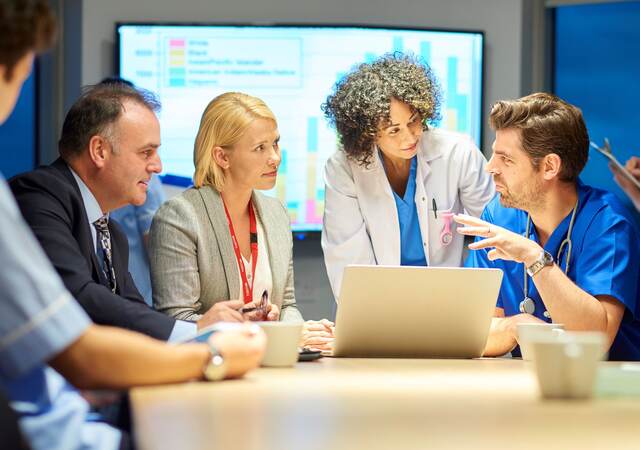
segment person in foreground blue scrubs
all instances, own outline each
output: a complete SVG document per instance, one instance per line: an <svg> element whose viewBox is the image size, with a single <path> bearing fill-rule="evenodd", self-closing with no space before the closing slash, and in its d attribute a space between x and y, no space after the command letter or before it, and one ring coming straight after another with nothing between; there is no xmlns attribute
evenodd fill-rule
<svg viewBox="0 0 640 450"><path fill-rule="evenodd" d="M564 324L566 330L604 331L608 339L609 360L640 360L640 235L628 212L612 193L583 184L578 177L587 162L589 141L581 110L552 95L537 93L515 100L497 102L492 109L489 122L496 133L492 157L486 169L493 176L498 194L486 207L480 219L462 215L453 218L459 223L458 233L477 236L466 266L501 268L504 276L485 352L486 356L498 356L511 351L518 357L516 325L525 322L552 322Z"/></svg>
<svg viewBox="0 0 640 450"><path fill-rule="evenodd" d="M133 444L127 433L101 421L90 413L89 405L78 389L122 389L135 386L203 379L215 380L238 377L259 364L264 350L264 333L246 328L219 332L209 338L208 344L198 343L171 345L126 330L94 325L66 288L23 218L2 174L0 174L0 307L0 402L8 401L19 422L20 442L12 441L3 433L6 423L0 423L0 449L26 448L48 450L89 449L112 450L131 448ZM0 125L10 116L24 82L30 74L36 53L50 47L54 41L56 22L46 0L2 0L0 6Z"/></svg>

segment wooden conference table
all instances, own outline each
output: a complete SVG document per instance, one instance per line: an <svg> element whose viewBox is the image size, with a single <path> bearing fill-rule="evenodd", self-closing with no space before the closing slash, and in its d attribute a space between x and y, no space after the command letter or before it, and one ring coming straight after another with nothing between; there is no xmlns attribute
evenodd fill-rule
<svg viewBox="0 0 640 450"><path fill-rule="evenodd" d="M137 443L141 450L192 449L338 450L499 448L504 449L595 449L640 448L640 401L637 397L617 398L597 398L586 401L541 400L530 362L506 359L453 360L350 359L325 358L315 362L300 363L293 369L258 369L243 379L218 383L194 383L160 387L132 389L131 396Z"/></svg>

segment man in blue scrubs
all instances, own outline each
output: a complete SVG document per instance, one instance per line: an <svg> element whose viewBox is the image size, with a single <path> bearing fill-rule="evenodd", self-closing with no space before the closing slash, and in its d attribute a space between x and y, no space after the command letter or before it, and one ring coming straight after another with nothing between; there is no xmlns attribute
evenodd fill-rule
<svg viewBox="0 0 640 450"><path fill-rule="evenodd" d="M504 275L485 355L501 355L513 350L514 355L519 355L516 338L516 325L525 322L561 322L567 330L603 331L607 336L610 360L640 360L640 305L639 299L640 267L640 238L637 229L622 206L612 194L583 184L577 177L587 162L589 141L585 124L579 109L550 94L533 94L517 100L499 102L493 106L490 117L491 126L496 132L492 158L486 168L493 176L499 194L487 205L480 219L459 215L454 219L463 226L457 232L477 237L466 266L501 268Z"/></svg>

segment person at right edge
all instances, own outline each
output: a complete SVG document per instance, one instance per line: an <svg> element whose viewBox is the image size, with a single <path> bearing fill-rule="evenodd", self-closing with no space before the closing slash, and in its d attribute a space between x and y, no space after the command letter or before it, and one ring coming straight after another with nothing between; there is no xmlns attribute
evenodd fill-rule
<svg viewBox="0 0 640 450"><path fill-rule="evenodd" d="M493 176L499 194L485 209L480 219L461 215L454 218L461 225L457 232L477 237L466 265L474 267L500 268L504 274L493 321L484 355L498 356L511 351L514 356L521 355L517 343L517 323L562 323L568 331L594 331L606 334L609 360L640 360L640 237L626 209L614 194L584 184L578 178L588 159L589 139L581 110L551 94L537 93L515 100L498 101L491 110L490 123L496 134L492 157L485 169Z"/></svg>

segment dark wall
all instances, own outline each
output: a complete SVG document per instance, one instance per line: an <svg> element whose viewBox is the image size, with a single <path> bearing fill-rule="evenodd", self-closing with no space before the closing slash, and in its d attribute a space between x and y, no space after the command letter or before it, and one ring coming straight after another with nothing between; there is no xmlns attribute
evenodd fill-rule
<svg viewBox="0 0 640 450"><path fill-rule="evenodd" d="M35 108L36 94L34 75L33 73L25 83L15 109L12 114L4 124L0 126L0 171L7 178L19 173L31 170L36 164Z"/></svg>

